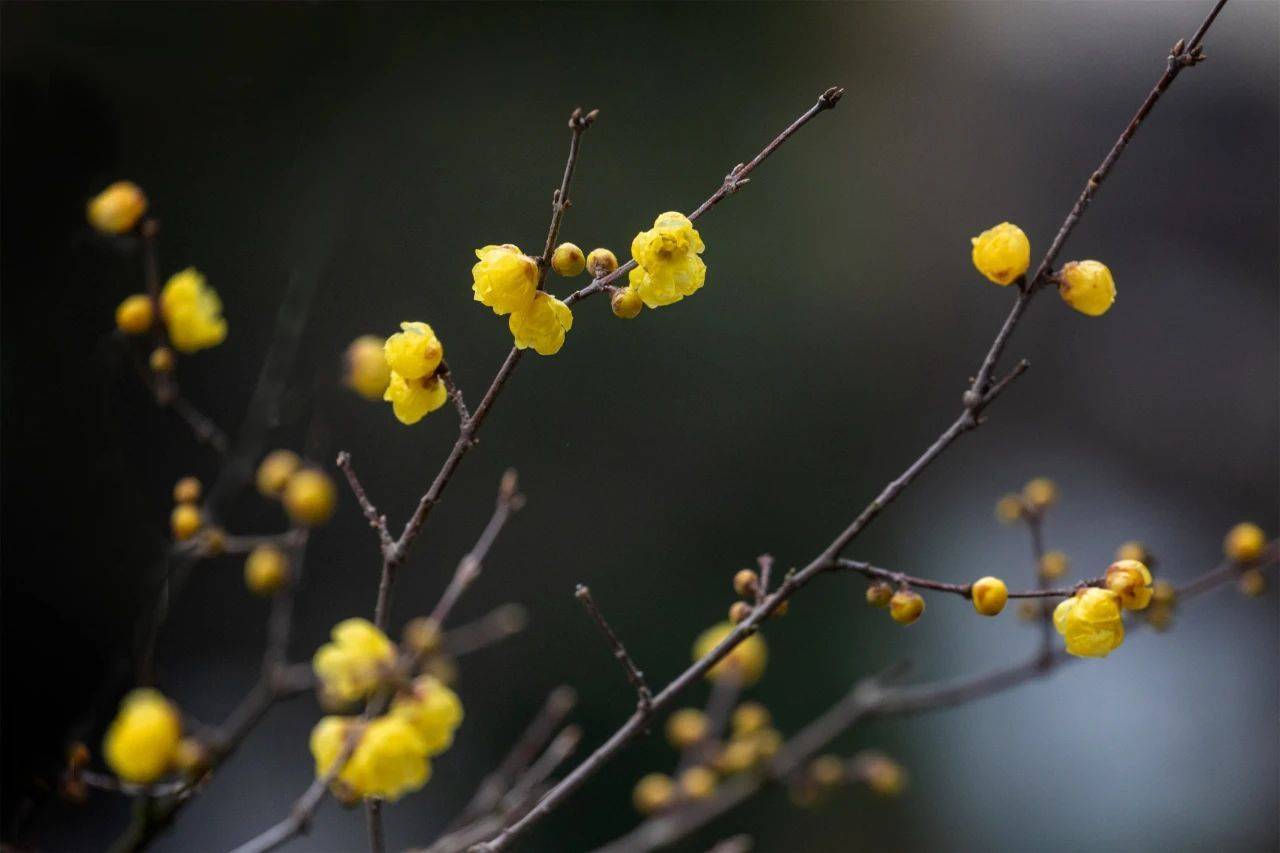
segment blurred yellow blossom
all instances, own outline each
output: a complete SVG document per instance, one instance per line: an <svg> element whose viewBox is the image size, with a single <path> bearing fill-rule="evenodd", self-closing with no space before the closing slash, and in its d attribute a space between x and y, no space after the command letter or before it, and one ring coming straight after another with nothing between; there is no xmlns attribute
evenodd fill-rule
<svg viewBox="0 0 1280 853"><path fill-rule="evenodd" d="M121 779L138 784L149 784L165 774L173 763L181 735L181 723L177 709L158 691L151 689L139 689L131 692L124 699L104 738L104 757L111 770Z"/></svg>
<svg viewBox="0 0 1280 853"><path fill-rule="evenodd" d="M387 388L390 376L390 368L387 362L384 350L385 341L374 335L363 335L353 340L348 346L344 355L344 383L359 395L369 400L380 400Z"/></svg>
<svg viewBox="0 0 1280 853"><path fill-rule="evenodd" d="M1257 525L1250 522L1244 522L1233 526L1225 538L1223 546L1224 554L1228 559L1238 563L1247 563L1257 559L1263 552L1266 546L1266 537L1264 531Z"/></svg>
<svg viewBox="0 0 1280 853"><path fill-rule="evenodd" d="M395 660L396 647L378 628L364 618L352 618L342 621L331 630L332 641L320 647L313 657L312 666L326 696L342 703L348 703L366 696L376 687Z"/></svg>
<svg viewBox="0 0 1280 853"><path fill-rule="evenodd" d="M455 692L432 675L422 675L414 680L407 691L399 694L393 702L389 713L410 723L421 737L428 757L446 751L453 742L453 735L463 718L463 706Z"/></svg>
<svg viewBox="0 0 1280 853"><path fill-rule="evenodd" d="M750 634L707 672L707 677L716 680L728 677L737 677L745 685L755 684L763 674L767 661L767 649L764 639L758 634ZM734 626L728 622L722 622L704 631L696 640L693 649L692 658L696 661L705 657L732 632Z"/></svg>
<svg viewBox="0 0 1280 853"><path fill-rule="evenodd" d="M1024 232L1017 226L1008 222L1003 222L971 239L972 249L972 261L979 272L998 285L1007 286L1026 272L1030 263L1030 243Z"/></svg>
<svg viewBox="0 0 1280 853"><path fill-rule="evenodd" d="M123 300L116 309L115 318L117 327L122 333L130 335L139 335L148 331L152 326L154 315L152 299L144 294L134 294Z"/></svg>
<svg viewBox="0 0 1280 853"><path fill-rule="evenodd" d="M330 477L321 470L314 468L302 468L289 477L284 489L282 500L286 511L295 524L313 526L324 523L332 515L337 498L335 485Z"/></svg>
<svg viewBox="0 0 1280 853"><path fill-rule="evenodd" d="M324 777L344 753L349 737L358 737L357 743L336 780L357 797L377 797L393 801L405 794L419 789L429 780L431 770L422 738L411 724L398 717L384 716L366 723L354 718L330 716L321 719L312 731L310 742L317 778Z"/></svg>
<svg viewBox="0 0 1280 853"><path fill-rule="evenodd" d="M1058 604L1053 613L1053 622L1059 633L1064 637L1067 652L1078 657L1105 657L1123 643L1124 633L1119 596L1112 590L1089 587Z"/></svg>
<svg viewBox="0 0 1280 853"><path fill-rule="evenodd" d="M520 349L531 347L540 355L553 355L562 348L567 331L572 328L573 318L571 309L560 300L542 291L536 293L529 306L525 309L514 311L509 318L509 328L514 338L515 346Z"/></svg>
<svg viewBox="0 0 1280 853"><path fill-rule="evenodd" d="M98 231L109 234L121 234L132 230L147 209L148 203L146 196L138 186L128 181L119 181L110 185L87 203L86 213L89 223Z"/></svg>
<svg viewBox="0 0 1280 853"><path fill-rule="evenodd" d="M189 354L218 345L226 339L227 325L221 314L222 306L216 292L206 284L205 277L192 267L173 275L166 283L160 294L161 314L165 321L171 343L178 351Z"/></svg>

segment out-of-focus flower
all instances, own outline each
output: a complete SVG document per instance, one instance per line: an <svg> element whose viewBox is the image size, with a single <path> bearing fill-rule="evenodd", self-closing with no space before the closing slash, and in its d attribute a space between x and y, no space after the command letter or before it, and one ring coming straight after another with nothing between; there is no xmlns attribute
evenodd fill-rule
<svg viewBox="0 0 1280 853"><path fill-rule="evenodd" d="M484 246L474 252L479 260L472 268L474 299L492 308L495 314L502 315L527 309L533 300L539 277L537 264L534 259L523 254L518 247L510 244Z"/></svg>
<svg viewBox="0 0 1280 853"><path fill-rule="evenodd" d="M116 235L125 233L133 229L148 207L147 198L138 186L128 181L119 181L112 184L88 202L86 210L88 220L92 227L103 233Z"/></svg>
<svg viewBox="0 0 1280 853"><path fill-rule="evenodd" d="M181 735L181 722L177 709L158 691L151 689L139 689L131 692L124 699L104 738L103 756L111 770L121 779L138 784L149 784L165 774L172 766Z"/></svg>
<svg viewBox="0 0 1280 853"><path fill-rule="evenodd" d="M380 400L387 388L391 373L384 350L385 340L373 335L363 335L353 340L348 346L344 355L344 383L359 395L369 400Z"/></svg>
<svg viewBox="0 0 1280 853"><path fill-rule="evenodd" d="M758 681L763 674L767 661L767 649L764 639L758 634L750 634L707 672L707 677L716 680L729 677L740 679L743 685L751 685ZM734 626L728 622L723 622L704 631L695 641L692 657L696 661L705 657L724 639L732 632Z"/></svg>
<svg viewBox="0 0 1280 853"><path fill-rule="evenodd" d="M331 630L332 641L321 646L313 657L312 666L326 696L340 703L348 703L365 697L377 686L394 662L396 653L395 645L373 624L363 618L353 618L342 621Z"/></svg>

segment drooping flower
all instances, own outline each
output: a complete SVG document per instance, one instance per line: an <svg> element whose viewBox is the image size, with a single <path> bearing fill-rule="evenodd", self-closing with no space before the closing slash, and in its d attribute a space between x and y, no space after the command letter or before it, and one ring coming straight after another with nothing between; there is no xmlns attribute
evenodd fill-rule
<svg viewBox="0 0 1280 853"><path fill-rule="evenodd" d="M165 284L160 296L161 311L173 346L182 353L192 353L221 344L226 339L227 325L221 314L222 306L216 292L207 285L205 277L192 267L173 275Z"/></svg>
<svg viewBox="0 0 1280 853"><path fill-rule="evenodd" d="M1116 287L1111 272L1105 264L1095 260L1084 260L1065 264L1062 268L1059 277L1059 292L1062 299L1074 309L1089 316L1099 316L1107 312L1114 302L1116 295Z"/></svg>
<svg viewBox="0 0 1280 853"><path fill-rule="evenodd" d="M385 401L392 403L394 416L402 423L409 425L415 424L428 414L444 405L449 395L444 382L436 375L415 379L407 379L398 373L392 372L383 397Z"/></svg>
<svg viewBox="0 0 1280 853"><path fill-rule="evenodd" d="M402 719L411 724L422 738L427 756L433 756L447 750L452 744L454 732L463 720L463 706L456 693L433 676L423 675L415 679L408 691L400 693L393 702L389 713Z"/></svg>
<svg viewBox="0 0 1280 853"><path fill-rule="evenodd" d="M1105 574L1105 584L1107 588L1118 595L1121 604L1126 610L1143 610L1150 604L1153 594L1153 579L1151 573L1143 563L1133 559L1117 560L1109 566Z"/></svg>
<svg viewBox="0 0 1280 853"><path fill-rule="evenodd" d="M509 318L509 328L514 338L515 347L522 349L531 347L540 355L552 355L558 352L564 344L566 333L572 328L573 318L571 309L555 297L541 291L536 293L530 305L525 309L514 311Z"/></svg>
<svg viewBox="0 0 1280 853"><path fill-rule="evenodd" d="M149 784L165 774L173 763L181 736L181 723L177 709L158 691L151 689L139 689L131 692L123 700L117 715L108 729L104 739L104 757L111 770L122 779L139 784Z"/></svg>
<svg viewBox="0 0 1280 853"><path fill-rule="evenodd" d="M672 304L692 294L702 287L705 281L706 267L699 255L705 248L703 241L690 220L680 212L666 212L656 218L652 229L638 233L631 245L632 256L638 266L629 273L629 284L647 307L654 308Z"/></svg>
<svg viewBox="0 0 1280 853"><path fill-rule="evenodd" d="M533 300L537 288L539 276L537 262L532 258L523 254L518 247L510 244L484 246L474 252L479 260L472 268L474 299L492 308L495 314L502 315L527 309Z"/></svg>
<svg viewBox="0 0 1280 853"><path fill-rule="evenodd" d="M98 231L108 234L122 234L132 230L147 209L147 198L138 186L128 181L119 181L112 184L88 202L86 211L89 223Z"/></svg>
<svg viewBox="0 0 1280 853"><path fill-rule="evenodd" d="M386 390L391 376L385 353L385 341L374 335L362 335L351 342L344 353L344 384L361 396L369 400L381 400Z"/></svg>
<svg viewBox="0 0 1280 853"><path fill-rule="evenodd" d="M312 666L326 696L340 703L348 703L367 696L381 681L385 671L394 663L396 652L394 644L373 624L362 618L352 618L342 621L331 630L332 641L320 647L313 658Z"/></svg>
<svg viewBox="0 0 1280 853"><path fill-rule="evenodd" d="M1120 597L1112 590L1089 587L1058 604L1053 613L1054 625L1065 641L1066 651L1070 654L1081 657L1104 657L1120 646L1124 638L1124 629L1121 617Z"/></svg>
<svg viewBox="0 0 1280 853"><path fill-rule="evenodd" d="M420 789L429 780L431 769L422 739L413 726L399 717L384 716L366 723L354 717L327 716L321 719L311 732L310 743L317 778L325 777L348 748L348 739L359 738L336 781L356 797L377 797L393 801L410 792Z"/></svg>
<svg viewBox="0 0 1280 853"><path fill-rule="evenodd" d="M1024 274L1030 265L1030 243L1025 233L1017 226L1008 222L1003 222L971 238L973 265L989 280L1001 286L1007 286Z"/></svg>
<svg viewBox="0 0 1280 853"><path fill-rule="evenodd" d="M402 331L388 337L384 345L385 359L391 371L407 379L417 379L429 376L436 372L444 356L443 346L430 325L422 322L401 322Z"/></svg>

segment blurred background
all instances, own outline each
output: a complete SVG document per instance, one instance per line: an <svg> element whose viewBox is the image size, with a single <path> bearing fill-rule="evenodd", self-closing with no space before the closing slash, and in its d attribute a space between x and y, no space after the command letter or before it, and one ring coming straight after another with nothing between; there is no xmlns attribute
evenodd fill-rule
<svg viewBox="0 0 1280 853"><path fill-rule="evenodd" d="M575 685L588 748L606 737L631 709L634 698L571 592L585 581L655 685L687 666L691 640L729 607L731 574L767 550L785 567L809 560L948 423L1012 296L972 270L968 237L1006 218L1024 227L1039 258L1085 180L1161 73L1170 45L1201 22L1208 2L631 6L3 4L3 764L5 840L43 850L101 850L128 822L128 801L102 793L76 808L39 796L73 735L96 745L126 683L119 680L165 544L171 484L183 474L212 478L217 463L173 415L155 409L111 335L113 307L142 284L138 256L86 228L83 202L117 178L138 181L161 222L162 274L196 265L223 296L229 341L180 365L184 393L230 430L243 418L290 276L318 284L280 425L270 440L326 463L349 449L375 501L400 524L456 436L449 410L410 428L338 386L340 352L351 338L422 318L442 335L454 373L475 404L511 344L504 322L470 300L471 249L503 241L540 249L575 105L602 110L585 141L563 239L626 253L632 236L665 209L691 209L831 84L847 87L845 99L772 157L747 188L701 221L709 283L692 299L624 324L599 299L582 304L564 350L552 359L528 354L400 578L393 626L428 610L487 518L500 472L517 466L528 499L457 612L460 622L514 600L531 612L526 633L463 661L457 685L468 717L425 790L386 811L391 848L427 842L443 829L556 684ZM1008 351L1035 366L969 435L854 544L851 556L958 583L992 572L1021 587L1033 576L1025 531L996 524L993 502L1037 474L1055 478L1063 494L1047 525L1048 545L1071 554L1074 578L1097 575L1126 538L1150 543L1164 577L1184 580L1215 565L1226 528L1250 518L1274 535L1278 524L1278 5L1235 0L1207 38L1208 62L1180 77L1103 189L1062 257L1105 259L1119 283L1116 307L1100 320L1073 313L1051 293L1037 301ZM682 845L692 851L744 831L764 850L1264 850L1278 847L1277 595L1248 600L1227 587L1180 612L1170 633L1137 632L1113 658L1066 667L1046 680L953 711L863 726L838 741L839 752L882 748L909 769L909 792L888 804L852 789L817 811L798 811L775 789ZM933 597L920 623L906 630L865 606L859 577L824 577L766 630L771 669L753 692L792 733L866 675L907 659L919 681L1022 661L1037 635L1013 614L978 620L963 600ZM256 677L267 605L245 592L238 559L202 563L173 607L159 644L159 686L198 719L221 720ZM274 710L155 849L225 850L279 820L313 777L305 738L321 711L307 695ZM291 653L305 661L338 619L372 612L378 564L374 541L344 488L338 516L313 539ZM637 744L526 840L525 850L584 850L633 825L629 790L643 772L673 769L673 752L656 736ZM364 817L328 803L298 850L362 849ZM279 530L279 512L246 492L229 522L237 530ZM560 296L586 282L551 279Z"/></svg>

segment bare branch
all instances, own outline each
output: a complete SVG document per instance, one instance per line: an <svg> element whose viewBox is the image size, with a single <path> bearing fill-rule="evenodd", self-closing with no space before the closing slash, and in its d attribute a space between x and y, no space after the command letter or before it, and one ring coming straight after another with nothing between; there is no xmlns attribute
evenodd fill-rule
<svg viewBox="0 0 1280 853"><path fill-rule="evenodd" d="M587 586L580 584L575 589L575 596L595 622L610 648L615 658L623 668L628 680L637 693L637 705L642 713L647 713L652 704L652 693L643 675L595 603Z"/></svg>
<svg viewBox="0 0 1280 853"><path fill-rule="evenodd" d="M384 553L394 544L388 529L386 516L378 512L375 506L369 498L352 465L350 452L342 451L337 455L336 462L337 467L342 470L355 497L362 511L370 526L377 532L381 547Z"/></svg>

